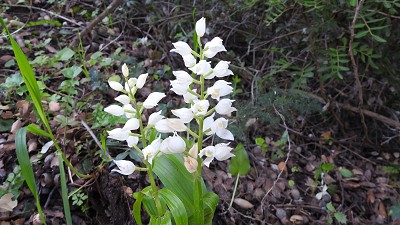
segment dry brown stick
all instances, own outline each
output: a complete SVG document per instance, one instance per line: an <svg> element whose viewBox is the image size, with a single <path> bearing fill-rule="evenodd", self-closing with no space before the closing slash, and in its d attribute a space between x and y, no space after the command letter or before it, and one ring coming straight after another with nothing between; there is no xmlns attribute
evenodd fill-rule
<svg viewBox="0 0 400 225"><path fill-rule="evenodd" d="M76 46L78 43L79 39L84 37L99 23L110 13L117 7L118 7L122 0L114 0L101 14L92 21L90 22L88 26L83 29L73 40L71 44L72 47Z"/></svg>
<svg viewBox="0 0 400 225"><path fill-rule="evenodd" d="M349 105L350 104L345 104L337 102L330 102L331 105L334 105L342 109L343 109L357 113L366 115L367 116L377 120L390 126L393 126L397 128L400 128L400 122L374 112ZM308 96L317 100L323 104L327 104L327 102L322 98L318 96L311 93L300 91L300 92L305 94Z"/></svg>
<svg viewBox="0 0 400 225"><path fill-rule="evenodd" d="M359 101L358 104L358 108L360 112L361 120L364 130L366 139L368 140L368 130L367 126L365 122L364 114L362 110L363 102L363 90L359 75L358 68L355 58L353 54L353 43L355 36L355 24L356 24L359 13L360 10L364 2L364 0L358 0L357 3L355 11L354 16L350 29L351 34L350 37L349 44L349 48L348 52L350 57L356 84L358 92L358 97Z"/></svg>

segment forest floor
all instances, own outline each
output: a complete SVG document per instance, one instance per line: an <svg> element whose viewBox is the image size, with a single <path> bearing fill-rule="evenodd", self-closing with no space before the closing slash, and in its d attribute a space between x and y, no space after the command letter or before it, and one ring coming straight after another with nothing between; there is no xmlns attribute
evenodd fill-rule
<svg viewBox="0 0 400 225"><path fill-rule="evenodd" d="M72 204L73 224L136 224L131 214L134 199L131 194L149 185L145 175L137 172L127 177L112 173L108 163L101 166L100 148L94 140L105 135L106 130L118 123L117 119L103 113L103 108L113 103L117 93L107 87L107 78L114 74L120 75L123 62L135 67L137 74L148 72L150 80L138 95L145 96L153 90L160 90L168 94L160 106L167 108L180 102L170 89L171 71L183 68L179 57L169 55L174 40L171 31L163 40L154 37L163 35L157 25L148 24L148 30L143 29L144 24L136 24L121 20L117 15L122 9L110 13L115 19L111 20L109 16L97 23L82 40L81 44L73 45L78 30L82 30L102 12L90 15L96 8L85 1L72 5L35 4L32 11L25 5L0 4L0 17L8 20L9 28L31 62L45 94L43 101L51 121L51 125L65 153L75 167L93 176L86 181L68 171L68 186L71 192L80 189L70 202L81 199L81 203ZM288 118L280 111L284 104L265 112L276 118L276 126L260 123L256 117L240 112L246 109L242 103L252 101L252 83L245 71L233 69L241 80L240 89L235 96L238 112L231 120L245 124L233 146L243 143L250 159L251 169L247 175L240 177L233 205L229 207L235 186L236 177L228 173L228 162L213 162L209 168L205 167L203 173L207 184L220 198L214 218L214 224L327 224L339 224L339 220L347 220L342 224L400 224L400 220L392 217L389 211L399 211L400 188L399 167L400 154L398 146L390 148L381 147L376 140L368 141L368 137L360 135L363 128L360 124L344 132L336 132L338 124L331 116L322 115L324 101L309 92L306 97L318 110L306 115L292 115L294 119ZM13 224L32 224L36 214L34 200L20 173L15 151L15 134L18 128L38 122L22 81L8 40L3 35L0 39L0 95L0 182L6 190L18 196L16 206L10 211L0 213L0 225ZM38 184L41 202L49 224L65 224L59 182L58 162L54 148L44 152L43 147L49 140L29 133L28 146ZM363 117L349 107L347 116L340 117L345 127L351 127ZM113 157L128 155L128 149L121 143L108 144L109 155ZM66 75L61 69L84 65L89 74ZM375 120L366 114L365 120ZM31 21L43 21L37 23L25 24ZM233 46L241 43L229 43ZM229 53L235 55L234 49ZM216 27L219 22L213 21Z"/></svg>

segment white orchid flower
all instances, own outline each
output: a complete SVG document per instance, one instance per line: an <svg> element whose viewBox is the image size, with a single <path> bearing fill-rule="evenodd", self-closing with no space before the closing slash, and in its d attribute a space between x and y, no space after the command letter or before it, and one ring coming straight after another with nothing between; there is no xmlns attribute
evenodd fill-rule
<svg viewBox="0 0 400 225"><path fill-rule="evenodd" d="M225 51L227 51L226 50L222 43L223 40L221 38L217 37L216 37L211 40L211 41L206 43L204 47L205 51L204 53L207 58L211 58L215 56L218 52Z"/></svg>
<svg viewBox="0 0 400 225"><path fill-rule="evenodd" d="M160 155L160 150L161 142L162 142L160 137L152 141L152 143L143 149L142 152L144 156L144 159L148 161L151 165L152 163L154 158L157 154Z"/></svg>
<svg viewBox="0 0 400 225"><path fill-rule="evenodd" d="M109 86L114 90L118 91L122 91L124 89L122 85L123 84L118 83L120 82L112 81L108 81Z"/></svg>
<svg viewBox="0 0 400 225"><path fill-rule="evenodd" d="M212 135L216 133L211 130L211 126L213 125L214 121L214 117L215 113L214 112L211 116L207 117L203 120L203 132L207 132L205 134L208 135ZM205 131L209 130L208 132Z"/></svg>
<svg viewBox="0 0 400 225"><path fill-rule="evenodd" d="M157 104L158 106L159 101L166 96L164 93L158 92L152 92L143 103L143 107L147 109L149 109L155 107Z"/></svg>
<svg viewBox="0 0 400 225"><path fill-rule="evenodd" d="M196 172L197 170L198 163L197 160L198 149L198 145L196 142L189 151L189 155L184 157L184 165L189 172L192 173Z"/></svg>
<svg viewBox="0 0 400 225"><path fill-rule="evenodd" d="M124 105L125 105L130 103L130 99L128 95L122 94L124 95L120 95L115 98L115 100L123 104Z"/></svg>
<svg viewBox="0 0 400 225"><path fill-rule="evenodd" d="M191 109L185 108L181 108L179 109L170 111L174 114L174 115L178 117L185 123L189 123L194 117L194 115Z"/></svg>
<svg viewBox="0 0 400 225"><path fill-rule="evenodd" d="M155 125L156 130L162 133L181 132L186 131L186 127L187 128L182 120L177 118L166 118L168 119L163 119L157 122Z"/></svg>
<svg viewBox="0 0 400 225"><path fill-rule="evenodd" d="M185 103L191 103L197 100L198 100L198 96L195 95L187 91L186 93L182 94ZM191 90L195 93L196 93L197 89L195 89Z"/></svg>
<svg viewBox="0 0 400 225"><path fill-rule="evenodd" d="M107 107L103 110L106 112L115 116L120 116L124 115L125 112L123 107L116 105L111 105Z"/></svg>
<svg viewBox="0 0 400 225"><path fill-rule="evenodd" d="M205 79L214 79L212 78L217 77L221 78L226 76L233 75L233 73L230 69L229 71L229 66L230 62L226 61L221 61L214 67L213 72L210 76L205 77Z"/></svg>
<svg viewBox="0 0 400 225"><path fill-rule="evenodd" d="M217 118L211 126L211 130L213 134L214 133L219 137L226 140L234 140L234 136L233 135L230 131L226 129L228 124L228 120L224 118Z"/></svg>
<svg viewBox="0 0 400 225"><path fill-rule="evenodd" d="M215 107L216 112L221 115L228 115L232 113L232 112L237 110L236 108L232 107L232 102L233 104L234 100L226 99L221 99L217 104Z"/></svg>
<svg viewBox="0 0 400 225"><path fill-rule="evenodd" d="M195 116L204 115L207 113L209 106L210 105L208 100L196 100L198 101L194 101L194 105L191 108L191 109Z"/></svg>
<svg viewBox="0 0 400 225"><path fill-rule="evenodd" d="M190 55L191 55L192 51L193 51L190 46L186 43L182 41L178 41L178 42L173 43L174 49L170 50L170 52L175 52L181 55L181 56Z"/></svg>
<svg viewBox="0 0 400 225"><path fill-rule="evenodd" d="M165 117L161 115L161 111L157 111L159 112L155 112L150 115L148 121L148 125L153 125L153 126L159 121Z"/></svg>
<svg viewBox="0 0 400 225"><path fill-rule="evenodd" d="M188 54L186 55L182 55L182 57L184 61L185 66L189 68L195 66L196 64L196 59L192 54Z"/></svg>
<svg viewBox="0 0 400 225"><path fill-rule="evenodd" d="M170 83L172 87L171 90L177 94L178 95L182 95L186 94L188 89L189 89L190 85L190 84L186 82L182 82L178 80L172 80Z"/></svg>
<svg viewBox="0 0 400 225"><path fill-rule="evenodd" d="M232 93L233 89L229 84L232 84L229 82L227 82L223 80L219 80L215 82L213 86L209 87L207 90L207 94L211 95L211 98L216 99L218 102L221 96L222 97Z"/></svg>
<svg viewBox="0 0 400 225"><path fill-rule="evenodd" d="M210 63L211 62L209 62L205 60L200 60L197 64L192 67L189 68L191 71L198 75L205 75L211 72L212 70Z"/></svg>
<svg viewBox="0 0 400 225"><path fill-rule="evenodd" d="M139 127L139 120L136 118L132 118L127 121L122 129L127 130L137 130Z"/></svg>
<svg viewBox="0 0 400 225"><path fill-rule="evenodd" d="M195 27L196 33L199 37L203 37L205 33L206 29L206 19L203 17L197 21Z"/></svg>
<svg viewBox="0 0 400 225"><path fill-rule="evenodd" d="M136 87L140 89L143 87L148 76L148 73L144 73L146 74L141 74L138 78L136 83Z"/></svg>
<svg viewBox="0 0 400 225"><path fill-rule="evenodd" d="M213 160L215 158L220 161L222 161L228 159L233 156L235 155L231 153L231 150L234 148L228 147L229 143L221 143L214 146L209 146L201 150L199 154L200 157L206 156L206 158L203 162L203 164L209 167L209 165Z"/></svg>
<svg viewBox="0 0 400 225"><path fill-rule="evenodd" d="M181 153L185 151L186 149L186 144L184 140L179 136L178 136L175 132L174 135L167 138L163 140L161 144L160 149L161 152L166 154Z"/></svg>
<svg viewBox="0 0 400 225"><path fill-rule="evenodd" d="M135 171L136 167L131 161L125 160L113 160L116 165L117 165L118 169L112 169L112 172L117 172L123 175L129 175L133 173Z"/></svg>
<svg viewBox="0 0 400 225"><path fill-rule="evenodd" d="M190 85L193 81L193 80L192 76L185 71L173 71L173 74L176 78L176 80L182 83L186 83Z"/></svg>

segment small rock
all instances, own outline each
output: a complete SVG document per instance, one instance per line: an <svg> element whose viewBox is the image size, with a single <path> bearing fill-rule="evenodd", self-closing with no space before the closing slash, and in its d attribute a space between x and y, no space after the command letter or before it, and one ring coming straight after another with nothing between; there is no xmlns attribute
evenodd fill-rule
<svg viewBox="0 0 400 225"><path fill-rule="evenodd" d="M300 197L300 193L298 189L292 189L290 193L291 193L291 197L292 196L294 200L299 200L301 196Z"/></svg>
<svg viewBox="0 0 400 225"><path fill-rule="evenodd" d="M290 221L295 224L302 225L300 224L304 224L304 220L302 216L300 215L293 215L290 217Z"/></svg>
<svg viewBox="0 0 400 225"><path fill-rule="evenodd" d="M276 211L276 215L281 221L282 219L287 217L287 214L285 210L280 208L279 207Z"/></svg>
<svg viewBox="0 0 400 225"><path fill-rule="evenodd" d="M248 201L244 199L240 198L235 198L234 201L234 203L238 205L240 207L245 209L249 209L254 207L254 205Z"/></svg>

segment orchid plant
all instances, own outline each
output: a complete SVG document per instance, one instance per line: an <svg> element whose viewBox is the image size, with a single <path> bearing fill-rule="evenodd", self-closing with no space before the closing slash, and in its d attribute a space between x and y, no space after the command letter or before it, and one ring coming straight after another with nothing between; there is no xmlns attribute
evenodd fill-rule
<svg viewBox="0 0 400 225"><path fill-rule="evenodd" d="M220 61L213 66L214 62L209 61L218 53L226 51L221 38L216 37L203 45L201 40L206 32L206 22L204 17L196 22L195 30L196 34L194 40L198 47L196 52L187 43L180 41L173 43L174 48L170 51L177 53L182 57L187 70L180 70L172 72L176 79L171 81L172 91L176 94L183 97L186 107L172 110L173 118L165 118L160 111L152 113L145 124L142 117L144 110L148 110L156 107L165 94L158 92L153 92L142 102L138 102L135 97L136 92L145 85L148 74L143 74L136 78L129 78L129 70L125 63L122 67L122 73L125 81L123 86L115 77L108 81L111 88L121 93L115 100L119 103L105 108L106 112L116 116L123 116L128 119L122 128L118 128L108 131L108 138L120 141L126 141L127 145L137 151L143 160L145 167L139 167L129 160L113 160L117 167L112 170L123 175L129 175L136 171L147 171L150 182L150 186L143 191L135 194L136 200L133 213L137 222L141 225L140 212L141 204L143 203L147 212L150 216L150 222L159 223L163 221L171 221L170 211L176 224L206 224L211 222L218 198L215 194L206 190L201 174L202 166L209 166L214 159L221 161L226 160L234 156L231 152L233 148L229 146L229 142L210 144L204 141L206 136L216 136L225 141L233 141L235 136L227 129L228 120L222 116L228 116L237 109L232 106L233 100L226 98L233 90L229 82L222 80L233 73L229 68L230 61ZM190 186L192 195L189 201L180 193L179 188L168 185L166 181L170 179L183 179L179 175L157 172L157 166L164 168L166 161L162 158L173 154L178 160L173 161L184 165L180 167L180 172L190 179L181 187ZM153 172L158 176L163 184L163 189L157 188ZM162 178L170 175L166 180ZM215 81L215 78L224 78Z"/></svg>

